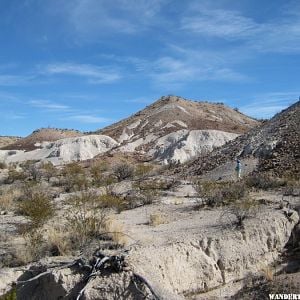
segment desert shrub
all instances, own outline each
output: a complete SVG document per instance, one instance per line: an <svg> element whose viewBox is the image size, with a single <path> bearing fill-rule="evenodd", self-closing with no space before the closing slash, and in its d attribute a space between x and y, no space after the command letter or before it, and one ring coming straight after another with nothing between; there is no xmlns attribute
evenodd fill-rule
<svg viewBox="0 0 300 300"><path fill-rule="evenodd" d="M78 195L75 195L70 197L67 202L71 207L69 211L69 215L67 217L67 226L72 232L73 239L76 244L80 247L85 243L92 238L96 237L103 231L105 227L105 223L107 219L107 211L104 206L98 195L92 192L82 192Z"/></svg>
<svg viewBox="0 0 300 300"><path fill-rule="evenodd" d="M62 175L64 176L64 182L66 189L67 192L72 191L78 191L85 190L87 189L89 184L83 168L81 165L75 162L66 165L62 171Z"/></svg>
<svg viewBox="0 0 300 300"><path fill-rule="evenodd" d="M46 162L42 164L41 167L42 174L47 180L49 182L51 178L56 176L57 172L57 170L54 165L50 162Z"/></svg>
<svg viewBox="0 0 300 300"><path fill-rule="evenodd" d="M154 168L153 165L138 164L135 168L135 176L139 177L143 177L149 174L153 169Z"/></svg>
<svg viewBox="0 0 300 300"><path fill-rule="evenodd" d="M139 181L135 183L135 187L141 190L168 190L173 187L176 183L177 182L173 179L159 178L149 178L149 179L141 181Z"/></svg>
<svg viewBox="0 0 300 300"><path fill-rule="evenodd" d="M244 183L240 182L229 183L229 182L218 183L214 182L200 182L195 185L195 188L198 194L203 200L206 205L210 207L215 207L223 205L227 205L245 197L248 195L248 191Z"/></svg>
<svg viewBox="0 0 300 300"><path fill-rule="evenodd" d="M29 178L33 180L37 181L40 179L41 175L41 171L37 165L37 161L29 160L21 164L21 166L23 170L27 176Z"/></svg>
<svg viewBox="0 0 300 300"><path fill-rule="evenodd" d="M124 163L122 164L116 165L113 170L114 175L117 177L118 181L121 181L130 178L132 178L134 174L134 168L130 165L126 163Z"/></svg>
<svg viewBox="0 0 300 300"><path fill-rule="evenodd" d="M107 193L103 195L99 196L100 206L104 208L108 208L116 210L117 213L119 213L127 208L127 202L122 198L112 194L108 191L107 192Z"/></svg>
<svg viewBox="0 0 300 300"><path fill-rule="evenodd" d="M54 207L51 199L45 192L38 190L26 188L25 193L25 198L18 203L18 211L29 218L31 222L31 227L36 228L42 225L54 215Z"/></svg>
<svg viewBox="0 0 300 300"><path fill-rule="evenodd" d="M6 169L7 167L7 166L4 162L0 162L0 169Z"/></svg>
<svg viewBox="0 0 300 300"><path fill-rule="evenodd" d="M266 174L262 174L264 173L260 174L255 174L251 175L246 178L245 177L245 182L248 187L253 187L257 189L261 189L265 190L272 189L284 186L285 185L285 181L281 179L272 177Z"/></svg>
<svg viewBox="0 0 300 300"><path fill-rule="evenodd" d="M223 212L222 213L221 218L227 218L230 222L230 224L234 225L239 228L243 228L244 226L244 221L247 219L255 216L257 212L257 203L253 200L249 198L245 198L234 202L227 206L223 208Z"/></svg>
<svg viewBox="0 0 300 300"><path fill-rule="evenodd" d="M28 177L26 175L23 171L19 171L14 167L9 167L8 173L8 177L5 179L5 183L8 184L14 183L15 181L20 180L24 180Z"/></svg>

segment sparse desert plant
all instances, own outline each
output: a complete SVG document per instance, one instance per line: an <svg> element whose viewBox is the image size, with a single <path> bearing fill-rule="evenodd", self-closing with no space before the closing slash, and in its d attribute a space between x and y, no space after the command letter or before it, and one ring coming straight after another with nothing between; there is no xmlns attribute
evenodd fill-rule
<svg viewBox="0 0 300 300"><path fill-rule="evenodd" d="M119 213L125 209L127 208L127 204L125 200L125 199L122 198L115 195L114 195L108 191L107 192L107 193L103 195L100 195L99 198L100 204L99 204L102 208L106 208L115 209L117 213Z"/></svg>
<svg viewBox="0 0 300 300"><path fill-rule="evenodd" d="M86 190L88 187L88 181L83 168L81 165L75 162L66 165L62 171L62 174L64 178L64 182L66 187L66 191L77 191Z"/></svg>
<svg viewBox="0 0 300 300"><path fill-rule="evenodd" d="M257 203L253 200L249 198L245 198L234 202L227 206L224 206L221 218L225 218L229 221L231 225L235 225L238 228L243 228L244 226L244 221L247 219L255 216L257 212Z"/></svg>
<svg viewBox="0 0 300 300"><path fill-rule="evenodd" d="M68 255L71 253L72 247L71 240L70 231L68 231L66 227L60 226L56 226L49 228L46 233L46 235L47 247L52 255L57 256L61 256Z"/></svg>
<svg viewBox="0 0 300 300"><path fill-rule="evenodd" d="M112 240L114 242L118 245L120 246L124 246L128 244L129 242L129 237L128 235L124 233L124 227L122 223L121 223L113 217L109 217L107 221L105 223L105 231L107 234Z"/></svg>
<svg viewBox="0 0 300 300"><path fill-rule="evenodd" d="M132 178L134 174L134 168L130 165L126 163L121 163L123 164L116 165L113 170L114 175L117 177L118 181L121 181L127 179Z"/></svg>
<svg viewBox="0 0 300 300"><path fill-rule="evenodd" d="M37 161L29 160L21 164L21 166L23 170L27 176L29 178L33 180L37 181L40 179L41 175L41 171L37 165Z"/></svg>
<svg viewBox="0 0 300 300"><path fill-rule="evenodd" d="M259 174L253 174L245 178L245 182L248 187L253 187L257 189L262 189L264 190L278 188L283 186L286 184L285 180L277 178L275 178L263 173Z"/></svg>
<svg viewBox="0 0 300 300"><path fill-rule="evenodd" d="M140 177L144 177L150 173L153 169L154 168L153 165L139 164L135 167L135 176Z"/></svg>
<svg viewBox="0 0 300 300"><path fill-rule="evenodd" d="M67 217L67 226L72 232L72 236L74 237L74 241L81 247L83 245L89 240L96 237L101 233L105 227L105 223L107 219L107 210L103 206L102 202L99 197L99 196L92 192L82 192L78 195L75 195L70 197L67 201L71 208Z"/></svg>
<svg viewBox="0 0 300 300"><path fill-rule="evenodd" d="M157 213L150 214L149 223L149 225L154 226L156 226L167 223L167 219L166 216L159 212L155 212Z"/></svg>
<svg viewBox="0 0 300 300"><path fill-rule="evenodd" d="M20 190L18 189L10 189L6 191L0 191L0 210L12 210L14 207L14 202L20 195Z"/></svg>
<svg viewBox="0 0 300 300"><path fill-rule="evenodd" d="M6 185L7 184L11 184L18 180L25 180L27 178L26 174L22 171L18 171L15 167L11 166L8 171L8 176L5 180Z"/></svg>
<svg viewBox="0 0 300 300"><path fill-rule="evenodd" d="M24 199L18 203L18 209L19 213L25 215L30 219L31 223L31 227L36 228L40 227L42 225L54 215L54 207L51 198L43 191L36 190L34 189L30 191L30 188L26 193L26 194Z"/></svg>
<svg viewBox="0 0 300 300"><path fill-rule="evenodd" d="M15 249L15 255L17 263L21 265L31 263L29 262L35 261L45 256L45 242L43 238L43 234L41 229L40 228L36 228L29 231L24 234L25 245L19 246Z"/></svg>
<svg viewBox="0 0 300 300"><path fill-rule="evenodd" d="M57 171L54 165L50 162L46 162L41 165L42 174L47 180L49 182L51 178L56 176L57 172Z"/></svg>
<svg viewBox="0 0 300 300"><path fill-rule="evenodd" d="M208 182L201 182L197 183L194 187L198 194L206 205L210 207L215 207L229 204L239 200L247 196L249 192L246 186L243 182L233 182L235 183L227 182L223 182L219 183L210 181Z"/></svg>

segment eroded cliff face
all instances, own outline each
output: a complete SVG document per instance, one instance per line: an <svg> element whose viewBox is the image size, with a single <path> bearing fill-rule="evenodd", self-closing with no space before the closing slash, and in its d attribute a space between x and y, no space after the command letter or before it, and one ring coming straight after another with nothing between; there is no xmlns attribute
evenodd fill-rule
<svg viewBox="0 0 300 300"><path fill-rule="evenodd" d="M288 241L292 231L299 218L297 212L282 210L267 206L261 206L256 217L247 219L243 229L238 229L231 226L229 221L221 222L217 218L218 214L211 213L206 215L211 219L205 226L200 227L200 220L205 214L192 215L180 232L176 231L176 222L172 222L149 232L145 232L143 237L141 232L136 231L136 239L140 241L137 245L132 246L125 259L128 267L125 271L117 272L108 268L98 274L87 283L86 279L89 271L77 265L57 268L48 268L49 273L34 281L18 285L18 299L57 299L61 297L65 299L75 299L86 282L86 287L80 299L145 299L145 294L150 300L151 291L135 277L136 273L146 279L159 299L189 299L191 294L200 294L228 283L258 272L265 266L275 261ZM12 277L12 281L23 280L26 276L18 274ZM40 270L45 271L49 262L44 261ZM1 287L2 294L9 286L6 281L6 285ZM151 233L154 241L146 243ZM36 271L31 276L40 273ZM26 273L29 279L30 271ZM131 234L135 232L133 227Z"/></svg>

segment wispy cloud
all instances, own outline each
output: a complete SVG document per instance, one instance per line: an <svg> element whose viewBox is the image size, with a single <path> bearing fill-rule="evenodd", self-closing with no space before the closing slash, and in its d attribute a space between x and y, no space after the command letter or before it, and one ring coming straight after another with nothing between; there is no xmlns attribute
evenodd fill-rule
<svg viewBox="0 0 300 300"><path fill-rule="evenodd" d="M298 14L293 11L291 7L282 12L282 16L274 20L259 22L250 17L246 17L239 11L213 7L210 5L202 5L197 2L190 6L192 7L181 17L181 29L184 31L211 38L227 40L233 40L242 42L247 48L261 52L300 52L300 19Z"/></svg>
<svg viewBox="0 0 300 300"><path fill-rule="evenodd" d="M57 63L55 64L50 64L41 69L47 74L60 74L76 76L86 77L89 83L95 83L93 84L104 83L111 83L117 81L122 77L118 71L111 68L103 67L87 64L65 63Z"/></svg>
<svg viewBox="0 0 300 300"><path fill-rule="evenodd" d="M64 116L64 120L77 121L81 123L107 123L113 121L112 119L107 118L99 117L92 115L74 115L65 117Z"/></svg>
<svg viewBox="0 0 300 300"><path fill-rule="evenodd" d="M168 45L168 51L169 55L160 57L156 60L143 63L143 68L139 69L151 78L155 85L160 86L176 88L177 86L179 88L183 85L190 82L211 81L221 81L236 82L247 81L251 80L247 76L236 71L231 67L226 58L226 52L205 51L179 47L172 45ZM139 61L137 65L141 65Z"/></svg>
<svg viewBox="0 0 300 300"><path fill-rule="evenodd" d="M62 104L56 103L46 100L31 100L28 102L31 106L35 107L50 110L56 110L63 111L70 110L71 108L70 106Z"/></svg>
<svg viewBox="0 0 300 300"><path fill-rule="evenodd" d="M27 84L31 82L35 77L34 76L24 75L20 75L0 74L0 86L15 86Z"/></svg>
<svg viewBox="0 0 300 300"><path fill-rule="evenodd" d="M61 6L64 13L67 17L67 20L73 31L76 34L82 39L88 39L97 36L103 36L112 34L133 34L149 27L156 23L161 7L169 0L154 0L150 1L146 0L125 0L116 0L112 1L100 0L87 0L83 1L77 0Z"/></svg>
<svg viewBox="0 0 300 300"><path fill-rule="evenodd" d="M252 99L249 99L248 104L241 106L240 110L246 114L250 115L254 117L265 118L270 118L275 114L286 108L298 100L299 93L293 92L274 92L270 93L265 93L253 96Z"/></svg>
<svg viewBox="0 0 300 300"><path fill-rule="evenodd" d="M209 9L202 7L194 11L192 15L183 17L181 21L181 29L186 30L200 34L214 37L235 39L248 37L253 35L257 33L261 30L260 26L251 19L246 17L242 16L239 12L221 9Z"/></svg>

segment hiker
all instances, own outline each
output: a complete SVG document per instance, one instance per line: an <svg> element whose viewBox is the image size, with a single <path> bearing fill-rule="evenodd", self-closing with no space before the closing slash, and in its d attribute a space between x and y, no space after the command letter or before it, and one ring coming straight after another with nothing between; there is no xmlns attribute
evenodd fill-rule
<svg viewBox="0 0 300 300"><path fill-rule="evenodd" d="M239 159L237 159L236 162L236 168L235 168L237 180L241 179L241 173L242 167L241 163Z"/></svg>

